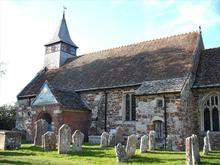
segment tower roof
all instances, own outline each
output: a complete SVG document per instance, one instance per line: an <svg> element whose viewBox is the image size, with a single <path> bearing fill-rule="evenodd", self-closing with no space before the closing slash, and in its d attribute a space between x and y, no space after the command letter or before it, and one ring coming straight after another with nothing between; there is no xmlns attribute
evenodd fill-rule
<svg viewBox="0 0 220 165"><path fill-rule="evenodd" d="M55 33L54 34L53 38L46 44L45 45L45 46L55 43L59 42L63 42L73 46L77 48L79 47L71 40L71 39L68 29L65 18L65 13L63 13L63 17L60 24L57 29Z"/></svg>

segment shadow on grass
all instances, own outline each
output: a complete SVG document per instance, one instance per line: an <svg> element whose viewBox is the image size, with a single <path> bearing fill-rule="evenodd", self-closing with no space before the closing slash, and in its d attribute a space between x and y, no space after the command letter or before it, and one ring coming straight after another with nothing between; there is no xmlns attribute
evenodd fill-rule
<svg viewBox="0 0 220 165"><path fill-rule="evenodd" d="M36 152L45 152L45 150L39 146L30 146L26 147L22 147L22 149L28 150Z"/></svg>
<svg viewBox="0 0 220 165"><path fill-rule="evenodd" d="M219 163L212 163L204 161L202 162L200 162L199 165L219 165Z"/></svg>
<svg viewBox="0 0 220 165"><path fill-rule="evenodd" d="M142 156L137 155L133 157L128 160L128 163L161 163L162 161L160 159L156 158L140 157Z"/></svg>
<svg viewBox="0 0 220 165"><path fill-rule="evenodd" d="M186 153L180 152L166 151L154 150L156 151L147 151L148 153L157 154L166 154L171 155L169 154L178 155L183 155Z"/></svg>
<svg viewBox="0 0 220 165"><path fill-rule="evenodd" d="M112 150L112 148L104 148L103 150L103 148L91 146L92 147L83 147L82 151L80 152L71 151L67 154L70 155L75 156L73 155L79 156L96 157L105 157L107 156L109 158L113 157L114 159L114 156L109 153L109 154L105 152L108 150Z"/></svg>
<svg viewBox="0 0 220 165"><path fill-rule="evenodd" d="M30 156L35 155L37 154L31 153L23 153L19 152L7 151L3 151L5 152L0 152L0 156Z"/></svg>
<svg viewBox="0 0 220 165"><path fill-rule="evenodd" d="M0 160L0 164L6 163L9 164L24 165L28 165L32 163L30 163L21 161L17 161L5 160Z"/></svg>

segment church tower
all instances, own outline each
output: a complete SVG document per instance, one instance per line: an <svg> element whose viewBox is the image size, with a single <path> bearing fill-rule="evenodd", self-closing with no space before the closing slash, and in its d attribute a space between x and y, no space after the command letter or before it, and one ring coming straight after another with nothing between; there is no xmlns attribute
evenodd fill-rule
<svg viewBox="0 0 220 165"><path fill-rule="evenodd" d="M76 56L77 46L71 39L66 22L65 17L65 12L63 12L63 17L60 24L57 29L53 37L50 41L50 42L45 45L46 49L44 61L44 66L48 68L49 69L54 69L58 68L63 65L66 61L67 59L72 58Z"/></svg>

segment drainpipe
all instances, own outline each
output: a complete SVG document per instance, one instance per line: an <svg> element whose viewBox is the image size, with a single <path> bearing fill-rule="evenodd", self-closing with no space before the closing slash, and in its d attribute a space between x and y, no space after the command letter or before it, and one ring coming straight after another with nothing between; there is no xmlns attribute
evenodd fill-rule
<svg viewBox="0 0 220 165"><path fill-rule="evenodd" d="M166 103L166 99L165 95L163 96L164 100L164 120L165 134L165 143L164 147L165 145L165 151L166 149L166 145L167 131L167 116L166 109L167 111Z"/></svg>
<svg viewBox="0 0 220 165"><path fill-rule="evenodd" d="M107 131L107 94L106 90L104 90L105 100L104 114L104 130Z"/></svg>

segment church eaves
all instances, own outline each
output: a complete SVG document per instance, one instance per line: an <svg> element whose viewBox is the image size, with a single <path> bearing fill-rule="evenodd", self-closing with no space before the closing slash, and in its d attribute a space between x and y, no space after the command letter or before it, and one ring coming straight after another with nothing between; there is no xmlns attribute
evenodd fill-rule
<svg viewBox="0 0 220 165"><path fill-rule="evenodd" d="M69 33L65 18L65 13L63 13L63 17L60 24L57 29L53 37L45 46L53 44L53 43L62 42L66 43L75 47L78 48L78 47L72 40Z"/></svg>

